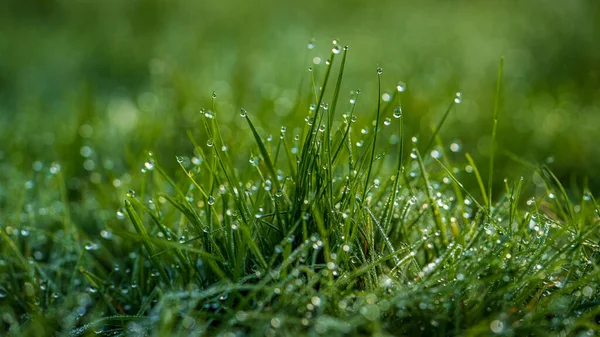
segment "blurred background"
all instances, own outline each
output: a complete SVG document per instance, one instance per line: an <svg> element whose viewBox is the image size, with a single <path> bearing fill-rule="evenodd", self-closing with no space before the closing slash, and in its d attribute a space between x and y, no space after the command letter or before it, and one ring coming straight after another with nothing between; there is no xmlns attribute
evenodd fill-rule
<svg viewBox="0 0 600 337"><path fill-rule="evenodd" d="M460 152L449 153L463 164L465 151L471 153L486 177L497 69L502 55L505 61L498 136L497 178L533 177L530 170L503 153L508 152L534 164L547 163L567 186L581 185L588 176L592 190L600 191L600 145L600 2L592 0L472 1L227 1L168 1L164 0L96 1L40 0L36 1L3 1L0 7L0 176L7 184L16 171L24 175L48 169L53 161L61 165L73 194L83 184L110 182L125 189L131 172L139 172L150 149L165 165L175 167L175 155L192 155L192 145L184 131L189 130L200 140L206 141L201 120L200 108L215 110L231 148L244 149L247 129L238 113L242 106L254 116L264 133L278 135L281 126L301 126L311 100L311 65L319 82L335 37L350 48L338 114L350 110L350 91L359 88L363 91L357 103L358 123L370 123L376 104L377 64L383 68L383 92L393 93L399 80L408 85L401 98L409 135L429 140L432 125L437 124L457 91L462 91L463 101L450 115L440 134L445 144L458 143ZM214 108L211 99L213 90L217 95ZM248 154L237 153L246 164Z"/></svg>

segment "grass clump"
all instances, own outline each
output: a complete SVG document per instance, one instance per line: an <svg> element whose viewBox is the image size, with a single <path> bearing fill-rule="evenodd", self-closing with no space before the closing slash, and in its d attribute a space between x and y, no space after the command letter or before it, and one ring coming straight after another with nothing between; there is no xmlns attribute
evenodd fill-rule
<svg viewBox="0 0 600 337"><path fill-rule="evenodd" d="M78 203L70 202L58 163L29 179L26 191L16 183L5 188L13 197L0 221L0 284L1 332L13 335L117 336L132 335L341 335L356 334L445 336L495 334L520 336L594 334L599 326L597 247L598 204L588 191L569 195L547 167L532 167L545 182L547 194L527 199L530 183L522 179L505 179L503 190L492 194L492 170L485 187L474 158L466 154L468 165L445 151L441 130L448 115L463 98L459 92L423 147L415 136L407 145L401 101L405 86L400 84L388 102L381 101L381 68L377 68L378 99L371 116L359 127L356 109L361 91L353 91L349 111L342 115L340 93L348 49L334 46L320 84L314 85L306 123L293 134L281 127L279 137L266 137L255 124L252 112L240 109L253 141L249 163L241 166L238 159L246 154L230 149L219 128L219 110L203 110L202 128L208 142L201 145L189 131L194 157L160 158L149 152L136 191L130 190L115 218L99 215L106 225L99 233L85 232L71 216L101 198L100 192ZM36 187L51 191L42 195L55 204L40 218L27 201L37 197ZM477 197L460 181L470 174L476 175L481 195ZM491 162L493 167L499 99L495 101ZM176 160L181 170L173 174L162 165L165 160ZM502 70L499 70L497 98L500 94Z"/></svg>

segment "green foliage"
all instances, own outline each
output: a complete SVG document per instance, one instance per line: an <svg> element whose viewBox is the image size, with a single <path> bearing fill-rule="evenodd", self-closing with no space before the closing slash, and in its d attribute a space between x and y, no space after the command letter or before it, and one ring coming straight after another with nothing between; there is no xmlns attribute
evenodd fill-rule
<svg viewBox="0 0 600 337"><path fill-rule="evenodd" d="M354 111L360 91L352 91L350 112L336 117L335 112L342 107L340 91L349 51L336 43L319 82L314 70L311 90L299 90L296 111L309 112L305 123L292 131L282 127L279 137L267 136L272 126L261 128L252 110L241 110L239 118L247 131L226 132L219 119L230 111L221 110L213 93L210 109L204 109L196 126L188 131L189 147L166 145L173 153L166 157L131 149L126 167L143 167L117 178L106 161L84 182L64 175L61 165L35 164L31 173L3 164L2 212L0 216L0 332L15 335L117 336L126 335L338 335L357 334L446 336L451 335L478 336L483 334L524 335L574 335L598 331L598 205L588 188L568 194L558 178L545 166L532 168L539 185L512 176L504 181L504 190L492 195L492 172L485 187L476 164L477 156L461 159L457 147L447 154L442 125L463 96L449 97L450 107L430 136L432 140L423 147L415 136L408 143L401 103L404 90L400 85L388 101L381 101L383 70L377 68L377 105L362 105L374 118L357 117ZM482 198L474 197L462 181L476 175ZM102 161L91 149L81 146L82 157ZM123 189L130 189L115 216L116 196L124 196ZM494 121L491 153L495 153L496 125ZM160 135L151 133L151 137L161 147ZM412 147L405 159L405 143ZM500 96L500 70L496 97ZM535 195L542 183L544 194ZM498 98L493 118L498 117Z"/></svg>

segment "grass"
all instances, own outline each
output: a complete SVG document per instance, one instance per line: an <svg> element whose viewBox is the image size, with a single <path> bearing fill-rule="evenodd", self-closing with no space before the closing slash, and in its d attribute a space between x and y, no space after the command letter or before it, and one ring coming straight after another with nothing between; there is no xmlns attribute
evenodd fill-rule
<svg viewBox="0 0 600 337"><path fill-rule="evenodd" d="M28 173L4 171L5 177L14 177L2 192L10 196L0 216L0 333L12 335L111 336L162 335L381 335L468 336L491 335L594 335L600 327L598 284L598 203L586 188L568 194L558 179L544 166L531 166L546 186L546 194L532 199L532 183L519 177L506 177L503 190L492 193L493 174L503 174L490 170L486 188L473 157L450 154L443 140L443 124L462 99L449 97L449 107L424 144L406 134L401 104L404 87L399 86L389 103L381 100L383 70L377 67L378 99L370 118L355 114L360 91L353 91L349 107L340 94L349 49L334 45L319 84L315 68L310 93L307 122L292 133L281 127L279 137L270 136L255 124L253 111L240 110L252 140L250 161L242 165L239 160L250 154L230 147L220 128L219 115L231 112L215 109L216 93L210 109L202 111L203 144L189 131L187 136L195 148L192 158L177 153L165 158L149 153L141 171L131 173L135 181L115 217L106 212L105 194L115 193L112 184L106 181L95 193L74 201L58 164ZM503 62L500 63L494 108L490 168L494 161ZM80 215L83 209L92 210L100 230L88 231ZM460 181L475 174L481 196L476 196ZM180 165L177 173L166 169L169 160ZM341 107L350 109L345 115L335 115Z"/></svg>

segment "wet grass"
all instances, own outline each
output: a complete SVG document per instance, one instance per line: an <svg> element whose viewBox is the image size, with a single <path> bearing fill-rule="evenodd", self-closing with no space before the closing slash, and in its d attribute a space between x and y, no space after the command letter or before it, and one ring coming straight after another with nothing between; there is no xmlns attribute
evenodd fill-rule
<svg viewBox="0 0 600 337"><path fill-rule="evenodd" d="M0 333L14 335L114 336L165 335L379 335L470 336L489 335L580 335L597 333L600 311L598 296L598 203L586 188L569 194L547 167L528 164L545 185L546 194L532 198L532 182L520 177L506 177L503 190L492 193L493 176L504 172L489 172L487 185L483 183L476 159L443 141L443 122L462 101L462 94L448 98L449 106L423 144L405 133L401 100L406 87L400 83L390 99L381 101L383 69L372 72L378 81L377 105L369 107L371 117L358 119L355 110L361 91L352 91L350 105L342 101L340 92L348 49L335 44L320 80L312 71L313 78L306 122L294 131L255 124L255 112L241 109L239 115L246 123L250 153L230 147L223 136L214 94L210 110L204 110L200 127L207 142L199 142L191 131L186 135L195 150L190 158L179 153L163 158L149 152L141 170L130 174L135 182L115 216L108 207L115 180L100 183L95 192L73 202L59 164L25 173L3 169L3 177L27 177L7 183L1 192L9 196L0 215ZM501 62L494 106L490 166L494 163L502 72ZM482 195L475 195L461 181L474 174ZM100 230L90 231L85 221L100 224ZM81 218L82 209L94 210L91 218ZM176 173L166 168L168 162L180 165ZM31 199L50 206L37 208ZM279 137L269 136L267 130L280 132ZM342 106L349 111L335 114ZM248 163L238 160L250 156Z"/></svg>

